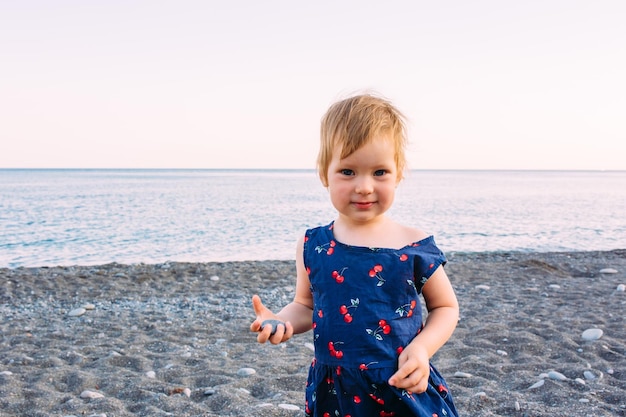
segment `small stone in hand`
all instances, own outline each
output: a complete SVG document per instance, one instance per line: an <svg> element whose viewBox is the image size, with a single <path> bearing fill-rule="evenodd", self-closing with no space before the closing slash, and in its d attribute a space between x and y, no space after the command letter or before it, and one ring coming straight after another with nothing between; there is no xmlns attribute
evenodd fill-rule
<svg viewBox="0 0 626 417"><path fill-rule="evenodd" d="M276 332L279 325L281 325L285 326L285 323L279 320L271 319L267 320L264 320L261 324L260 332L261 331L262 331L266 325L271 325L272 329L270 335L274 335Z"/></svg>

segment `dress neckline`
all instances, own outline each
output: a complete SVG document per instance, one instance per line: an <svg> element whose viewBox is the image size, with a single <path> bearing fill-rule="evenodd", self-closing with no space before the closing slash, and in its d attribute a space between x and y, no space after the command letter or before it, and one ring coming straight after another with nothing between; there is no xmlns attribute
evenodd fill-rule
<svg viewBox="0 0 626 417"><path fill-rule="evenodd" d="M419 247L423 245L428 243L433 240L433 235L429 235L422 239L417 241L412 242L403 246L399 248L379 247L373 247L358 245L353 245L342 242L335 237L334 232L334 220L326 226L327 232L335 243L336 244L350 250L365 250L371 252L397 252L405 250L410 248Z"/></svg>

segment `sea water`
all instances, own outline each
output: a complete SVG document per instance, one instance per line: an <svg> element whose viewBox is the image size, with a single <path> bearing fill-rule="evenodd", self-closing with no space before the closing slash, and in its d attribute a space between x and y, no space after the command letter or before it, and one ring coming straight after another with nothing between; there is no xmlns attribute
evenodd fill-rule
<svg viewBox="0 0 626 417"><path fill-rule="evenodd" d="M27 170L0 170L0 267L40 266L117 263L160 263L170 261L189 261L193 262L294 259L296 241L306 228L329 223L336 215L326 192L313 170ZM446 252L519 251L582 251L626 248L626 171L410 171L398 188L394 205L388 214L395 219L433 234L439 246Z"/></svg>

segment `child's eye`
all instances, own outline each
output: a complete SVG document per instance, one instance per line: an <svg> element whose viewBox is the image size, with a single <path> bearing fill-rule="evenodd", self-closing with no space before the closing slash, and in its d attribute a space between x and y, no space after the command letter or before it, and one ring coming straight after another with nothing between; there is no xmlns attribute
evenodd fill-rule
<svg viewBox="0 0 626 417"><path fill-rule="evenodd" d="M374 176L382 176L386 174L387 172L386 170L382 169L378 170L377 169L374 173Z"/></svg>
<svg viewBox="0 0 626 417"><path fill-rule="evenodd" d="M342 175L351 176L354 174L354 171L350 169L343 169L340 171Z"/></svg>

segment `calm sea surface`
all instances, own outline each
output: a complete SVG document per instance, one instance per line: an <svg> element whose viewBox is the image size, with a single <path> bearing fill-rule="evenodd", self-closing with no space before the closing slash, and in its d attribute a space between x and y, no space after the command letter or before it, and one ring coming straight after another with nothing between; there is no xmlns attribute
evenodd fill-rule
<svg viewBox="0 0 626 417"><path fill-rule="evenodd" d="M296 239L306 228L329 223L334 217L334 211L315 173L306 170L0 170L0 267L104 264L109 263L159 263L169 261L212 261L294 259ZM400 221L433 233L440 247L447 252L521 251L581 251L626 248L626 172L530 171L411 171L400 186L390 215Z"/></svg>

